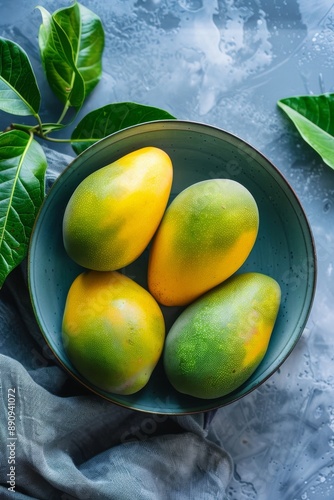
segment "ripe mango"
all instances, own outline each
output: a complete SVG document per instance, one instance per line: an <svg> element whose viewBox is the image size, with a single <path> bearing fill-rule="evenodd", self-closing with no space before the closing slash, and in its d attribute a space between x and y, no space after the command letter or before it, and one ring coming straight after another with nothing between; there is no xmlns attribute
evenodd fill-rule
<svg viewBox="0 0 334 500"><path fill-rule="evenodd" d="M187 305L205 292L231 276L246 260L256 240L259 223L259 215L256 202L249 190L238 182L228 179L212 179L193 184L178 194L167 209L152 243L149 256L148 277L149 290L159 303L168 306Z"/></svg>
<svg viewBox="0 0 334 500"><path fill-rule="evenodd" d="M171 188L173 173L172 163L168 155L159 148L147 147L135 151L106 166L99 169L86 177L76 188L67 204L63 220L63 239L65 248L69 256L80 265L89 269L104 271L120 269L134 261L144 250L152 238L161 220L167 204Z"/></svg>
<svg viewBox="0 0 334 500"><path fill-rule="evenodd" d="M73 281L68 293L62 323L62 336L64 348L70 360L79 372L89 381L97 387L105 391L125 395L133 394L143 388L147 383L162 353L165 337L165 325L163 315L159 306L151 295L143 288L131 279L116 271L100 272L90 270L82 273Z"/></svg>
<svg viewBox="0 0 334 500"><path fill-rule="evenodd" d="M208 399L221 397L233 391L246 381L255 370L265 355L278 312L281 298L280 286L272 277L259 273L245 273L235 275L202 296L186 308L175 321L166 337L163 359L165 371L170 382L179 392L200 398Z"/></svg>

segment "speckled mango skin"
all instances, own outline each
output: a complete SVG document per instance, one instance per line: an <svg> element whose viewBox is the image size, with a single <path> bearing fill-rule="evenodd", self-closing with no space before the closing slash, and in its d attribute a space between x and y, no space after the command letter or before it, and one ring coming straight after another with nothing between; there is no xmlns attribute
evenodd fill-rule
<svg viewBox="0 0 334 500"><path fill-rule="evenodd" d="M266 353L279 308L281 297L280 287L275 279L260 273L246 273L233 276L220 285L208 292L185 309L177 319L167 335L163 357L164 367L168 378L175 389L182 393L205 399L217 398L228 394L243 384L257 368Z"/></svg>
<svg viewBox="0 0 334 500"><path fill-rule="evenodd" d="M71 362L86 379L100 389L113 393L127 395L137 392L146 385L162 353L165 337L165 324L161 309L154 299L146 290L129 278L116 271L106 272L86 271L76 278L69 289L62 322L62 337L64 348Z"/></svg>
<svg viewBox="0 0 334 500"><path fill-rule="evenodd" d="M135 260L144 250L152 238L160 222L167 205L172 183L173 170L170 158L161 148L145 147L130 153L109 165L101 168L86 177L76 188L67 205L63 220L63 239L65 248L69 256L80 265L89 269L104 271L121 269Z"/></svg>
<svg viewBox="0 0 334 500"><path fill-rule="evenodd" d="M258 207L251 193L241 183L228 179L212 179L193 184L178 194L167 209L153 241L149 256L148 279L149 290L159 303L168 306L179 306L188 304L213 287L225 280L238 270L248 256L255 242L258 233L259 221Z"/></svg>

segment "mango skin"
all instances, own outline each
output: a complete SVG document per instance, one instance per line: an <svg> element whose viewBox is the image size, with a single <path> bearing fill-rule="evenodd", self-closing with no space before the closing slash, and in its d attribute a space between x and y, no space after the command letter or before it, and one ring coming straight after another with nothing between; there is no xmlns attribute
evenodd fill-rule
<svg viewBox="0 0 334 500"><path fill-rule="evenodd" d="M65 351L73 365L86 379L100 389L112 393L126 395L132 394L143 388L147 383L162 353L165 337L165 325L163 315L159 306L154 299L146 290L129 278L116 271L107 272L87 271L78 276L73 282L68 293L62 323L62 338Z"/></svg>
<svg viewBox="0 0 334 500"><path fill-rule="evenodd" d="M244 273L232 277L208 292L185 309L173 324L166 338L163 359L164 366L167 377L176 390L185 394L204 399L219 398L235 390L245 382L260 364L266 352L277 316L281 299L280 285L272 278L260 273Z"/></svg>
<svg viewBox="0 0 334 500"><path fill-rule="evenodd" d="M259 224L259 214L256 202L249 190L236 181L228 179L212 179L193 184L178 194L167 209L152 243L149 256L148 277L149 290L159 303L168 306L182 306L188 304L210 289L225 280L238 270L248 256L256 240Z"/></svg>
<svg viewBox="0 0 334 500"><path fill-rule="evenodd" d="M173 169L170 157L161 149L153 147L145 147L130 153L109 165L103 167L89 175L77 186L66 207L63 220L63 236L64 246L69 256L80 265L89 269L104 271L120 269L137 259L150 242L161 220L167 204L172 184Z"/></svg>

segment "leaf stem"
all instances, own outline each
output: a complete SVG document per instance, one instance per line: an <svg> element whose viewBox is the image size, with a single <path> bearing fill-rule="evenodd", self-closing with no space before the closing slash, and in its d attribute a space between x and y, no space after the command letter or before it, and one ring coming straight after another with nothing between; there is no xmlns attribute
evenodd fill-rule
<svg viewBox="0 0 334 500"><path fill-rule="evenodd" d="M32 129L33 129L37 126L35 124L35 126L20 124L16 123L12 123L10 126L11 129L15 129L27 132L28 133L30 133Z"/></svg>
<svg viewBox="0 0 334 500"><path fill-rule="evenodd" d="M35 135L41 138L42 139L54 142L71 142L70 140L62 139L56 139L48 137L48 133L52 131L51 127L50 130L46 129L43 130L43 124L40 122L39 124L34 126L21 124L17 123L12 123L8 129L14 129L23 131L30 135Z"/></svg>
<svg viewBox="0 0 334 500"><path fill-rule="evenodd" d="M69 101L67 101L59 118L57 122L57 124L61 124L70 106Z"/></svg>
<svg viewBox="0 0 334 500"><path fill-rule="evenodd" d="M38 135L42 137L44 136L43 131L43 125L39 115L38 114L34 114L35 119L39 123L36 125L26 125L19 123L12 123L10 126L11 129L21 130L30 134L34 134Z"/></svg>
<svg viewBox="0 0 334 500"><path fill-rule="evenodd" d="M51 142L60 143L69 143L74 142L70 139L62 138L56 139L58 138L52 138L47 136L43 136L43 140L44 139Z"/></svg>
<svg viewBox="0 0 334 500"><path fill-rule="evenodd" d="M40 117L38 113L34 115L38 123L38 125L40 129L41 132L42 130L43 125Z"/></svg>

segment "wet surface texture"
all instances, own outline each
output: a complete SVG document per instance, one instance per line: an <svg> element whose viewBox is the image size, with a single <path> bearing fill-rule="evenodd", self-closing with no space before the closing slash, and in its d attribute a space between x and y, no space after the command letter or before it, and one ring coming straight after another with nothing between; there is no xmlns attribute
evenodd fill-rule
<svg viewBox="0 0 334 500"><path fill-rule="evenodd" d="M285 176L299 197L313 230L318 257L318 284L313 308L303 335L289 358L265 384L241 400L219 410L211 427L234 460L234 476L227 495L227 499L313 500L334 498L334 270L334 173L301 139L292 125L275 104L279 98L301 94L315 94L334 91L334 4L329 0L279 0L136 0L105 2L88 0L82 3L102 17L106 34L103 78L83 108L84 113L110 102L133 101L164 108L178 118L199 121L226 129L252 144L269 158ZM32 0L0 3L0 35L14 40L26 50L36 71L42 91L44 114L57 116L58 103L47 86L40 65L36 38L41 17ZM50 11L68 4L49 0L39 2ZM1 128L5 127L12 117L1 114ZM69 146L60 146L60 150L71 154ZM301 261L299 277L303 280L303 265Z"/></svg>

